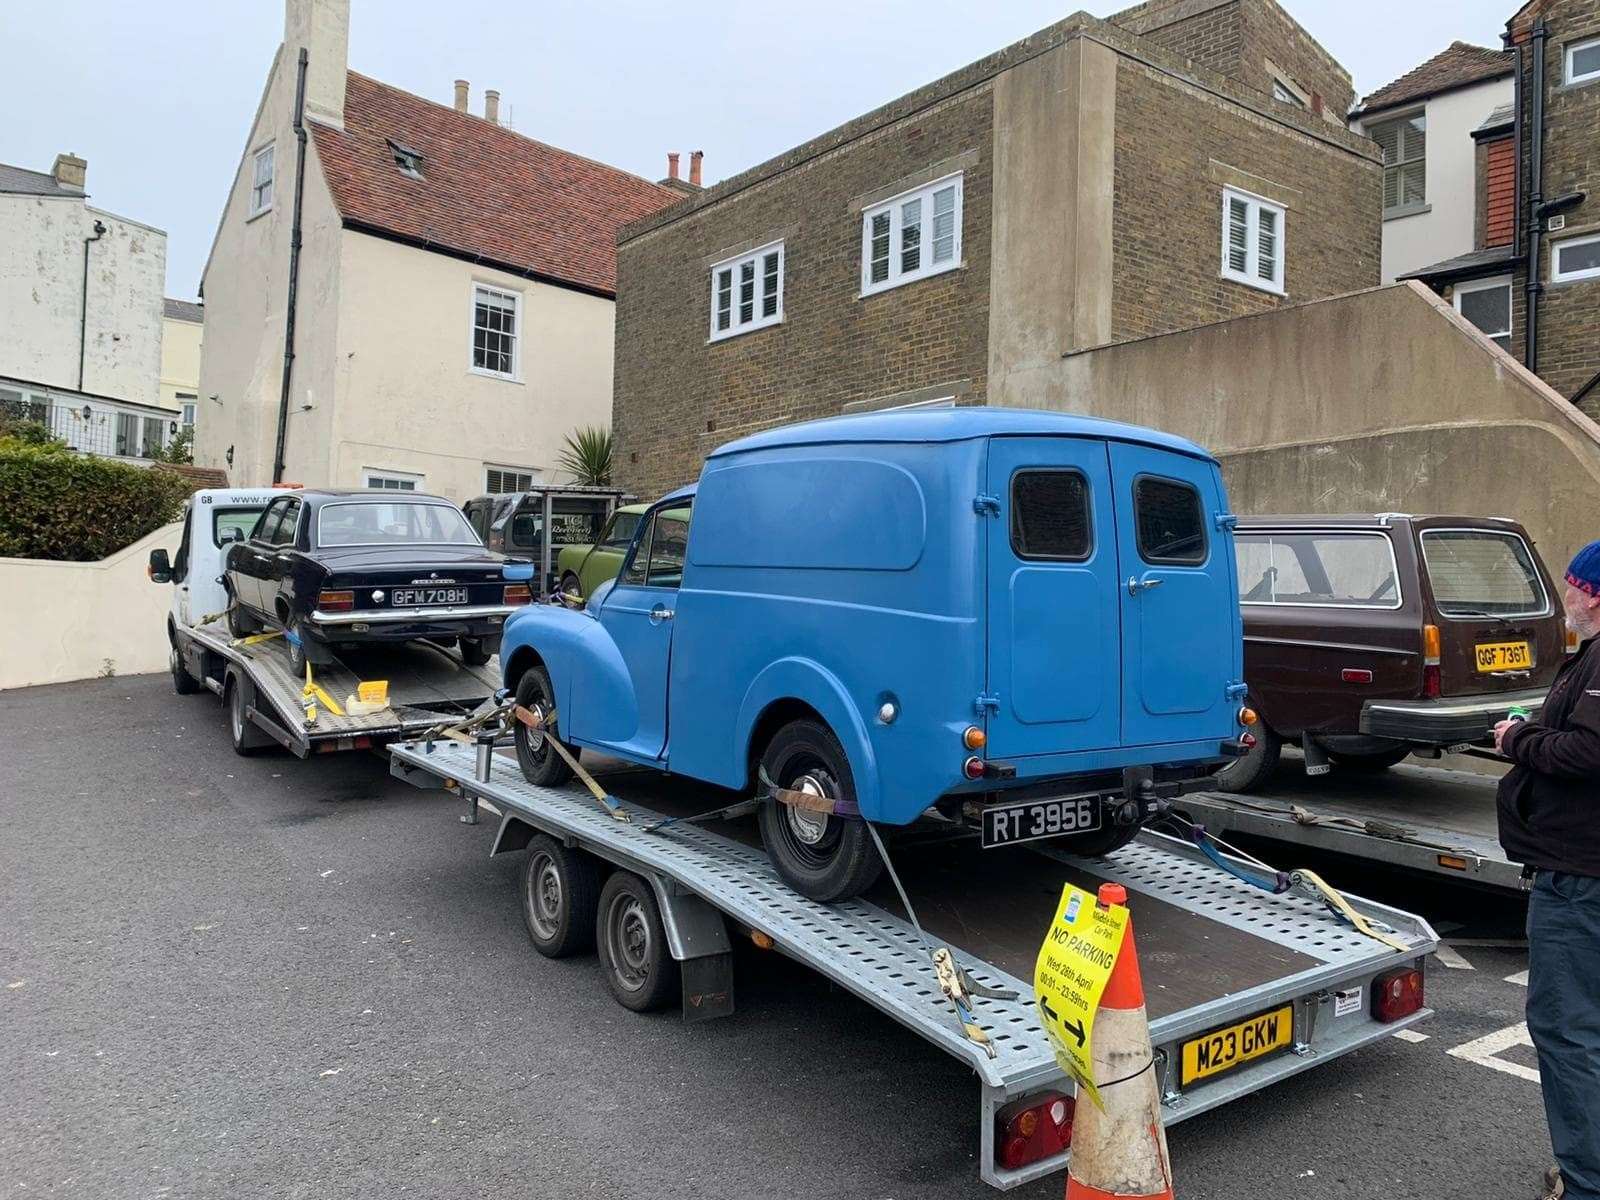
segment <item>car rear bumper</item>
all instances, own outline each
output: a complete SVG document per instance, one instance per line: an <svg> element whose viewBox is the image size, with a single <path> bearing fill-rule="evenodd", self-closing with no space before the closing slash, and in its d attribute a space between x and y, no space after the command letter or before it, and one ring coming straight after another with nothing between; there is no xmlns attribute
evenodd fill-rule
<svg viewBox="0 0 1600 1200"><path fill-rule="evenodd" d="M1362 707L1359 730L1365 734L1408 742L1442 746L1484 740L1496 723L1505 719L1510 708L1519 707L1536 714L1544 705L1546 688L1524 691L1417 701L1368 700Z"/></svg>
<svg viewBox="0 0 1600 1200"><path fill-rule="evenodd" d="M309 619L314 626L333 627L356 625L383 625L402 624L428 626L466 622L480 623L496 617L502 620L527 606L479 605L473 606L410 608L340 612L314 611Z"/></svg>

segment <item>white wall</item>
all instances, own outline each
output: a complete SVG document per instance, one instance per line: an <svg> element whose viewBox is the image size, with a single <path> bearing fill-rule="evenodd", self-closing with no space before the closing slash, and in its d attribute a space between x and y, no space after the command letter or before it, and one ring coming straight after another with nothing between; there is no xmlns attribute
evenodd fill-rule
<svg viewBox="0 0 1600 1200"><path fill-rule="evenodd" d="M1471 135L1498 106L1513 101L1513 82L1508 76L1427 99L1426 200L1429 210L1385 220L1382 235L1382 283L1391 283L1400 275L1475 250L1476 145ZM1371 117L1373 125L1415 109L1403 107ZM1367 122L1360 118L1351 124L1364 133Z"/></svg>
<svg viewBox="0 0 1600 1200"><path fill-rule="evenodd" d="M88 206L83 198L5 194L0 198L0 374L63 388L78 389L83 288L84 244L98 218L108 231L90 246L83 391L152 405L158 402L166 247L165 232Z"/></svg>
<svg viewBox="0 0 1600 1200"><path fill-rule="evenodd" d="M109 674L122 675L159 671L167 667L166 619L173 588L152 584L144 573L150 550L161 546L174 554L181 538L181 525L173 522L105 560L86 563L0 558L0 595L31 598L31 602L7 605L6 621L0 622L0 689L91 678Z"/></svg>

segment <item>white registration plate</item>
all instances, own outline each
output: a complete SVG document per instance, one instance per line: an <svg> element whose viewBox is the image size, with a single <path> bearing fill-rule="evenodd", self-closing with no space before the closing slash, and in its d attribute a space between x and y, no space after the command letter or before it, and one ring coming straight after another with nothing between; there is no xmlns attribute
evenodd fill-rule
<svg viewBox="0 0 1600 1200"><path fill-rule="evenodd" d="M392 605L398 606L462 605L468 603L468 592L466 588L412 588L392 590Z"/></svg>
<svg viewBox="0 0 1600 1200"><path fill-rule="evenodd" d="M985 808L982 814L981 846L986 848L1031 841L1067 834L1098 830L1101 825L1101 803L1098 794L1039 800Z"/></svg>

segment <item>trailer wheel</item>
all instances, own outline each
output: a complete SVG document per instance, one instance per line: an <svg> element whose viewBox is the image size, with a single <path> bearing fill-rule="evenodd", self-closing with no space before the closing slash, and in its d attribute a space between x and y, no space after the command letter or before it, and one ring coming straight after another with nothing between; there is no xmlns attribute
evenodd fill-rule
<svg viewBox="0 0 1600 1200"><path fill-rule="evenodd" d="M231 676L227 688L227 702L231 742L235 753L244 756L251 756L273 743L265 733L256 727L246 714L247 700L247 687L237 678Z"/></svg>
<svg viewBox="0 0 1600 1200"><path fill-rule="evenodd" d="M469 666L482 666L487 664L492 656L492 652L487 650L482 639L472 638L460 638L458 644L463 663Z"/></svg>
<svg viewBox="0 0 1600 1200"><path fill-rule="evenodd" d="M826 903L850 898L868 889L879 876L883 864L862 819L814 813L769 799L760 806L759 826L770 861L787 884L810 899ZM768 745L761 762L769 779L780 787L836 800L854 801L855 793L849 763L835 735L818 721L801 718L781 728Z"/></svg>
<svg viewBox="0 0 1600 1200"><path fill-rule="evenodd" d="M534 731L519 721L514 723L513 737L519 765L527 781L537 786L559 786L572 778L572 771L563 758L544 741L559 728L559 718L551 732ZM554 707L554 692L547 670L536 663L519 678L515 691L516 703L527 708L539 707L547 711ZM576 759L578 752L576 747L567 747Z"/></svg>
<svg viewBox="0 0 1600 1200"><path fill-rule="evenodd" d="M545 834L531 839L523 875L522 908L528 934L538 952L548 958L560 958L593 949L600 892L600 873L596 859L582 851L565 847Z"/></svg>
<svg viewBox="0 0 1600 1200"><path fill-rule="evenodd" d="M618 870L609 877L600 893L595 935L607 985L617 1002L638 1013L661 1008L680 996L680 967L670 954L656 899L648 882L630 872Z"/></svg>
<svg viewBox="0 0 1600 1200"><path fill-rule="evenodd" d="M200 691L200 685L185 667L177 644L174 640L169 647L169 668L171 672L175 692L179 695L191 695Z"/></svg>
<svg viewBox="0 0 1600 1200"><path fill-rule="evenodd" d="M1262 720L1252 730L1257 742L1243 757L1233 760L1217 773L1218 785L1222 792L1239 793L1248 791L1267 778L1277 766L1281 750L1281 740Z"/></svg>
<svg viewBox="0 0 1600 1200"><path fill-rule="evenodd" d="M1380 772L1398 764L1411 755L1411 749L1408 745L1369 753L1328 752L1329 760L1342 770L1365 773L1373 773Z"/></svg>

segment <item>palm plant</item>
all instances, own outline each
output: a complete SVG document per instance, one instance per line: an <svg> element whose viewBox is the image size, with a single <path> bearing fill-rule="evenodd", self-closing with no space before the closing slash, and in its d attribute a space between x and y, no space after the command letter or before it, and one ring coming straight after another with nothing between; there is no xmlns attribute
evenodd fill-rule
<svg viewBox="0 0 1600 1200"><path fill-rule="evenodd" d="M566 436L564 448L558 455L558 464L573 476L578 484L593 486L610 485L613 459L613 434L608 428L585 427L574 430Z"/></svg>

